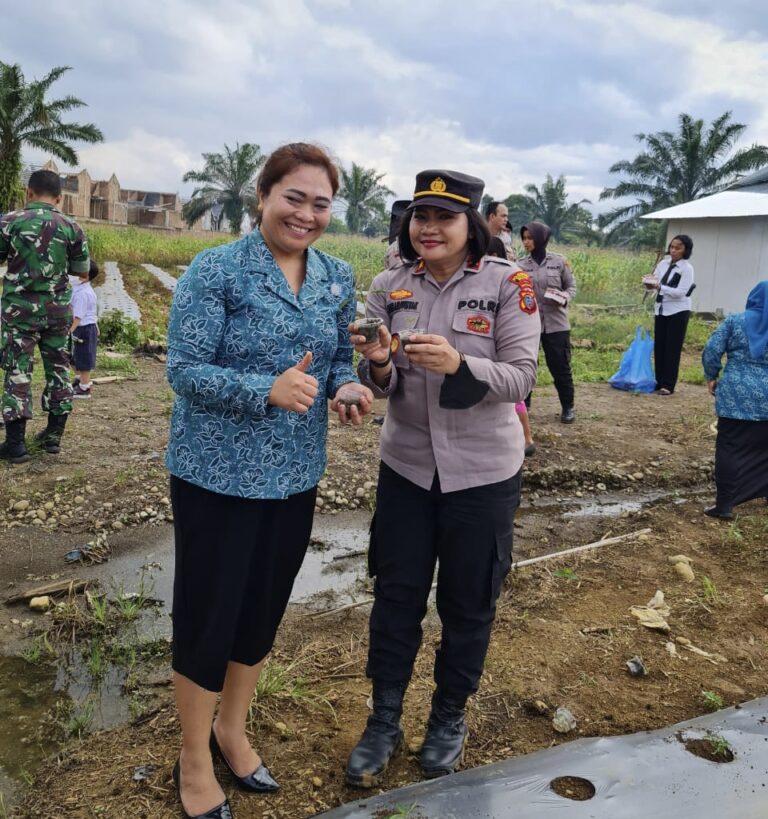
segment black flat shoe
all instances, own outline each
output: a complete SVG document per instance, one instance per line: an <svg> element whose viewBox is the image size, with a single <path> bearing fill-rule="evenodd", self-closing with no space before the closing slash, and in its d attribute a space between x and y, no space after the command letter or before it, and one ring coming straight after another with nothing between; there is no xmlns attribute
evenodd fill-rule
<svg viewBox="0 0 768 819"><path fill-rule="evenodd" d="M721 510L714 506L704 510L704 514L711 517L723 520L730 521L734 519L734 516L732 512L727 510Z"/></svg>
<svg viewBox="0 0 768 819"><path fill-rule="evenodd" d="M175 784L183 818L184 819L235 819L228 800L226 800L218 806L205 813L194 816L189 815L184 808L181 798L180 777L180 759L176 764L173 770L173 780Z"/></svg>
<svg viewBox="0 0 768 819"><path fill-rule="evenodd" d="M276 780L272 777L267 766L263 763L249 775L242 777L237 774L230 764L219 745L214 733L212 729L210 740L210 746L212 751L219 756L241 789L256 793L272 793L277 791L280 787Z"/></svg>

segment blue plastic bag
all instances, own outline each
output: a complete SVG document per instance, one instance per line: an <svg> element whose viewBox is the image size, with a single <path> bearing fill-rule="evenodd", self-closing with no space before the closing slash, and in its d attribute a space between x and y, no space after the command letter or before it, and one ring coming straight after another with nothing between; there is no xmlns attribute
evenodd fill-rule
<svg viewBox="0 0 768 819"><path fill-rule="evenodd" d="M656 383L651 359L654 342L642 327L638 326L636 330L635 338L621 358L618 371L608 380L613 388L629 391L650 393L655 391Z"/></svg>

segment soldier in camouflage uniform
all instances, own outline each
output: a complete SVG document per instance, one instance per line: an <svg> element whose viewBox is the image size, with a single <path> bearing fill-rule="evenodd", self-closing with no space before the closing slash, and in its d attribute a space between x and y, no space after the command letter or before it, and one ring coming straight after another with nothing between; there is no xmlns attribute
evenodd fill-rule
<svg viewBox="0 0 768 819"><path fill-rule="evenodd" d="M50 171L37 171L30 176L27 194L29 203L23 209L5 214L0 221L0 263L7 261L8 267L3 283L1 313L0 367L4 373L2 412L6 427L6 441L0 448L0 458L20 464L30 459L23 439L27 421L31 416L31 380L35 344L39 346L46 378L42 399L42 409L48 413L48 426L38 437L49 453L57 453L67 417L73 407L69 368L68 334L72 319L68 272L88 272L89 254L87 242L81 227L56 209L61 200L61 184L58 175Z"/></svg>

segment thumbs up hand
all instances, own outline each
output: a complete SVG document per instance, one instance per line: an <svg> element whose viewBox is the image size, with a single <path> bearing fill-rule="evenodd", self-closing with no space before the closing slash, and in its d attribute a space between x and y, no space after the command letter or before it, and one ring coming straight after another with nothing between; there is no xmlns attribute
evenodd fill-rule
<svg viewBox="0 0 768 819"><path fill-rule="evenodd" d="M313 403L318 392L318 380L306 373L311 364L313 356L311 352L306 352L301 360L294 366L288 369L275 379L268 400L269 404L286 410L302 413L306 413Z"/></svg>

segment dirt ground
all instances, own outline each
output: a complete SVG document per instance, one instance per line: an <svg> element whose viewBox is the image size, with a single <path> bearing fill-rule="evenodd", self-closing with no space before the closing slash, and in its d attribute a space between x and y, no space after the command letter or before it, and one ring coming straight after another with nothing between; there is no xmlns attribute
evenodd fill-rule
<svg viewBox="0 0 768 819"><path fill-rule="evenodd" d="M481 765L586 736L606 736L656 728L697 716L712 707L726 706L768 694L768 608L761 600L768 590L768 510L762 501L744 505L736 522L729 525L701 516L711 499L714 436L712 403L704 387L682 385L672 397L628 395L599 384L577 386L577 424L561 426L552 388L537 389L531 419L538 450L525 466L525 501L516 526L515 558L519 560L628 533L647 531L585 553L512 571L505 585L480 691L470 702L466 766ZM113 553L140 547L148 526L168 526L167 480L162 464L171 400L160 360L139 359L139 378L99 387L92 401L77 405L60 457L37 455L28 466L0 469L0 566L7 595L47 580L78 576L81 567L64 565L63 553L104 531ZM321 617L293 607L280 630L272 661L291 681L255 703L253 725L254 743L283 787L274 797L242 796L219 771L238 817L299 819L367 795L343 784L344 763L366 720L369 685L364 675L368 607L360 607ZM44 763L9 815L17 817L173 817L180 812L169 776L178 752L178 730L167 673L146 678L148 710L132 723L72 742ZM329 468L321 493L323 514L368 505L376 476L379 427L341 428L332 422L329 441ZM427 718L439 624L431 612L403 718L409 750L396 758L386 778L387 789L420 780L416 751ZM0 653L17 652L39 623L22 608L0 606ZM646 604L659 589L667 596L669 633L641 626L629 608ZM550 718L559 705L572 710L578 727L566 736L555 732ZM695 580L684 581L667 558L682 553L691 559ZM630 677L625 662L641 656L648 676ZM135 768L155 765L143 781L133 781Z"/></svg>

